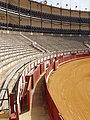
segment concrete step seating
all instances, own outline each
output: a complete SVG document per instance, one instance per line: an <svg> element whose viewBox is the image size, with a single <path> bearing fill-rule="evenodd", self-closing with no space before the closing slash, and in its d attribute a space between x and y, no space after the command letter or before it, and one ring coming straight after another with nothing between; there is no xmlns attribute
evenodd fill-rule
<svg viewBox="0 0 90 120"><path fill-rule="evenodd" d="M36 49L31 45L30 41L28 42L29 41L25 41L25 40L22 36L21 37L19 33L11 34L13 33L9 34L5 33L1 33L0 36L0 79L1 77L0 87L1 87L6 77L4 75L4 78L2 78L4 74L5 75L7 76L8 75L7 72L8 74L8 69L13 69L11 68L18 64L25 59L30 58L36 55L42 53Z"/></svg>
<svg viewBox="0 0 90 120"><path fill-rule="evenodd" d="M90 37L88 36L68 36L70 35L63 36L59 36L55 35L57 36L53 35L55 36L49 35L39 35L39 38L38 35L30 35L29 33L25 33L26 36L32 40L38 43L47 49L51 51L55 51L53 50L58 51L62 50L60 51L67 50L81 49L85 49L86 47L83 43L84 40L86 40L90 41Z"/></svg>

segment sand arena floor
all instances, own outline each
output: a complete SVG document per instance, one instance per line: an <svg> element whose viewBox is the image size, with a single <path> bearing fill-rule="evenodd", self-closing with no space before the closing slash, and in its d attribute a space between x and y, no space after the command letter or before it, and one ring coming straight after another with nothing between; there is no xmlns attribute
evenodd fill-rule
<svg viewBox="0 0 90 120"><path fill-rule="evenodd" d="M82 59L70 62L60 66L57 70L53 72L49 78L48 84L48 88L52 97L56 104L61 114L64 118L66 120L90 120L90 58L84 58L86 59Z"/></svg>

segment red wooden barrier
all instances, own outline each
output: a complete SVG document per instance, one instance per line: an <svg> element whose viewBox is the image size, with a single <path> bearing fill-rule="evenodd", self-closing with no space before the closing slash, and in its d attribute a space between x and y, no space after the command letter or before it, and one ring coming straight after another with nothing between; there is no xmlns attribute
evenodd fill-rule
<svg viewBox="0 0 90 120"><path fill-rule="evenodd" d="M59 60L59 64L63 62L63 57L60 57Z"/></svg>
<svg viewBox="0 0 90 120"><path fill-rule="evenodd" d="M32 76L33 83L33 87L38 79L39 79L40 75L40 66L38 66L35 70Z"/></svg>
<svg viewBox="0 0 90 120"><path fill-rule="evenodd" d="M76 58L76 53L72 53L71 55L73 59Z"/></svg>
<svg viewBox="0 0 90 120"><path fill-rule="evenodd" d="M51 70L54 69L54 62L52 62L46 71L46 75L45 73L46 77L46 79L48 75Z"/></svg>
<svg viewBox="0 0 90 120"><path fill-rule="evenodd" d="M50 93L48 91L46 83L45 84L46 97L46 101L48 110L50 116L50 120L65 120L63 118L60 114L52 98L51 97ZM45 80L46 82L46 79Z"/></svg>
<svg viewBox="0 0 90 120"><path fill-rule="evenodd" d="M44 62L40 64L40 74L42 74L45 70L45 69L44 65L45 67L44 63Z"/></svg>
<svg viewBox="0 0 90 120"><path fill-rule="evenodd" d="M18 103L16 106L17 116L17 120L19 120L19 114L18 107Z"/></svg>
<svg viewBox="0 0 90 120"><path fill-rule="evenodd" d="M30 96L32 87L31 83L32 85L31 80L30 78L29 81L27 91L27 108L29 112L30 108Z"/></svg>
<svg viewBox="0 0 90 120"><path fill-rule="evenodd" d="M11 110L11 114L14 113L14 93L10 93L10 102Z"/></svg>
<svg viewBox="0 0 90 120"><path fill-rule="evenodd" d="M24 95L21 97L22 101L22 110L24 111L25 106L24 99Z"/></svg>
<svg viewBox="0 0 90 120"><path fill-rule="evenodd" d="M55 72L57 68L59 63L58 60L56 61L54 61L54 70Z"/></svg>
<svg viewBox="0 0 90 120"><path fill-rule="evenodd" d="M18 109L18 105L16 105L16 106L17 117L15 111L14 110L14 94L12 93L10 93L10 101L11 111L10 120L16 120L16 116L17 118L17 120L19 120L19 114Z"/></svg>
<svg viewBox="0 0 90 120"><path fill-rule="evenodd" d="M25 80L27 83L28 86L29 85L29 82L31 82L31 89L33 89L33 86L32 75L29 75L25 76ZM27 89L28 87L27 85Z"/></svg>
<svg viewBox="0 0 90 120"><path fill-rule="evenodd" d="M58 55L56 55L55 60L56 62L59 58Z"/></svg>

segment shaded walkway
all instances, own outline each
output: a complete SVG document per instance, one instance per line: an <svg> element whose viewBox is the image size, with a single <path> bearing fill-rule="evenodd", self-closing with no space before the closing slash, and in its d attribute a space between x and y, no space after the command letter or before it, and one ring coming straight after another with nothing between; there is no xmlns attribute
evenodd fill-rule
<svg viewBox="0 0 90 120"><path fill-rule="evenodd" d="M32 97L32 106L31 111L24 113L20 115L20 120L50 120L47 109L45 100L45 96L44 83L44 75L41 80L41 77L39 81L38 81L36 86L35 89L32 94L33 94Z"/></svg>
<svg viewBox="0 0 90 120"><path fill-rule="evenodd" d="M44 83L44 75L41 80L38 81L40 82L38 82L36 87L35 90L33 97L32 103L32 107L31 116L32 120L50 120L47 109L45 100L45 96Z"/></svg>

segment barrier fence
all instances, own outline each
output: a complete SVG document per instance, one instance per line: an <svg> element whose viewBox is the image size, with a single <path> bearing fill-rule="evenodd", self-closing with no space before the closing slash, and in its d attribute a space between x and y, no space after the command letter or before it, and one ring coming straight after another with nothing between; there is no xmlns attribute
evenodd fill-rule
<svg viewBox="0 0 90 120"><path fill-rule="evenodd" d="M75 59L80 59L82 57L86 57L90 56L90 51L88 50L79 50L77 51L68 51L61 53L57 53L57 54L55 53L46 57L43 58L43 62L42 60L38 60L32 63L29 63L29 67L28 65L27 68L29 70L25 70L29 72L25 72L24 77L22 77L22 79L24 78L25 80L25 84L23 89L21 88L22 89L19 97L19 105L18 104L16 105L17 111L16 111L15 111L14 106L14 95L12 92L10 95L10 101L11 111L11 115L10 120L15 120L19 120L19 113L27 110L28 112L30 109L30 100L31 90L34 88L37 81L40 77L40 76L44 71L45 73L45 88L46 98L47 106L50 117L51 120L64 120L64 119L60 113L60 111L58 111L57 107L54 102L48 90L47 85L47 80L51 72L52 71L57 69L59 65L60 65ZM18 105L19 106L20 106L21 111L20 112ZM46 72L45 69L45 65L46 67ZM16 116L16 112L17 112L17 114ZM16 118L17 116L17 119Z"/></svg>
<svg viewBox="0 0 90 120"><path fill-rule="evenodd" d="M79 58L84 57L90 56L90 52L88 51L89 52L85 51L87 52L83 51L85 52L81 54L82 53L78 54L74 53L70 53L70 55L66 56L58 56L55 62L54 63L54 68L52 64L47 68L45 78L45 85L46 97L47 107L49 112L50 118L50 120L64 120L63 116L60 114L60 111L58 111L57 107L52 98L48 90L46 82L49 74L51 70L56 70L57 68L60 64L64 64L66 62L70 61L70 60Z"/></svg>

